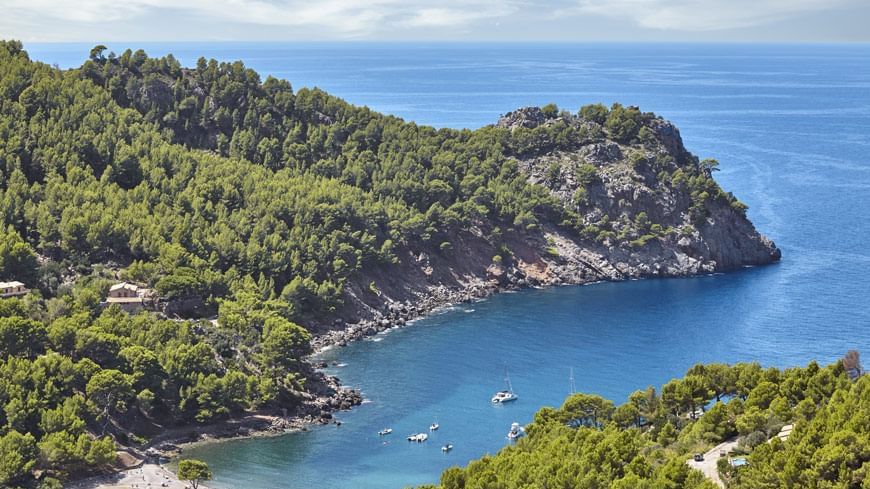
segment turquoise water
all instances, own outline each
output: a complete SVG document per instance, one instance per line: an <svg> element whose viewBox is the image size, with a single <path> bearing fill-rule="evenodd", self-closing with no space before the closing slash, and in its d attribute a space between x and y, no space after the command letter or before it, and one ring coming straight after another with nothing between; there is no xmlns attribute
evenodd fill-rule
<svg viewBox="0 0 870 489"><path fill-rule="evenodd" d="M455 127L478 127L495 121L499 114L520 106L552 102L573 109L590 102L637 104L671 119L680 127L687 147L701 157L713 156L721 161L720 183L749 205L751 219L784 250L782 264L693 279L656 280L527 291L458 307L420 321L412 327L325 353L325 359L347 365L333 370L347 384L361 389L370 402L339 417L343 424L277 438L226 442L191 450L189 455L207 460L216 472L215 488L393 488L436 481L441 469L499 450L511 421L528 422L540 405L558 405L569 390L569 369L573 367L578 390L594 392L622 401L631 390L664 383L696 362L752 360L779 367L836 360L849 347L870 352L870 312L866 307L870 286L870 254L866 245L870 219L870 45L440 45L364 45L184 44L144 46L152 55L172 51L187 65L200 55L242 60L262 73L288 78L295 86L319 86L350 101L425 124ZM33 57L66 66L79 64L90 46L28 45ZM502 387L502 370L508 364L519 402L493 407L488 398ZM424 431L436 417L442 428L424 445L404 442L406 434ZM390 426L395 434L381 439L376 432ZM456 448L442 455L440 445L449 440Z"/></svg>

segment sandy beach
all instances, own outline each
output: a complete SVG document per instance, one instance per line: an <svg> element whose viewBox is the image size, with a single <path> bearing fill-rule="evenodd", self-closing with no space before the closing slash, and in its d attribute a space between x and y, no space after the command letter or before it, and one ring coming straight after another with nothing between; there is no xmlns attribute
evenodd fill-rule
<svg viewBox="0 0 870 489"><path fill-rule="evenodd" d="M174 473L163 466L152 463L146 463L139 467L130 469L114 474L94 477L75 482L67 486L71 489L151 489L157 488L190 489L189 483L178 480ZM208 489L200 484L199 489Z"/></svg>

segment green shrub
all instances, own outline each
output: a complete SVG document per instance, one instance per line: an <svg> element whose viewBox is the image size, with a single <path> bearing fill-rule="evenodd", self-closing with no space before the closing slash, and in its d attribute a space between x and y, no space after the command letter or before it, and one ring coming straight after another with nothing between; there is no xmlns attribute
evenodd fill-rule
<svg viewBox="0 0 870 489"><path fill-rule="evenodd" d="M575 169L575 180L581 185L585 187L594 184L599 183L600 179L597 168L595 166L588 163L582 163Z"/></svg>
<svg viewBox="0 0 870 489"><path fill-rule="evenodd" d="M650 234L645 234L639 238L630 242L630 246L635 249L638 249L643 247L650 241L657 238L657 236Z"/></svg>
<svg viewBox="0 0 870 489"><path fill-rule="evenodd" d="M558 106L554 103L549 103L540 108L545 117L551 118L555 118L559 115L559 111Z"/></svg>
<svg viewBox="0 0 870 489"><path fill-rule="evenodd" d="M599 124L603 124L606 122L609 112L606 106L600 103L583 106L579 111L579 114L582 118Z"/></svg>

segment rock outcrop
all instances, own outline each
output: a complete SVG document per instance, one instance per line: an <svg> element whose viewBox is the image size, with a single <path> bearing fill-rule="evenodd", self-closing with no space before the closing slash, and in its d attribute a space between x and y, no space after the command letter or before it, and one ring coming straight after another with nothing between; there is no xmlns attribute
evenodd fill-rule
<svg viewBox="0 0 870 489"><path fill-rule="evenodd" d="M528 134L539 131L539 140L545 141L552 133L569 132L576 143L568 148L517 150L513 158L528 181L544 188L564 205L565 213L533 225L498 228L472 227L451 236L451 246L446 249L424 244L407 244L400 252L398 265L368 268L346 287L344 305L329 322L314 321L308 325L321 333L315 341L316 348L361 339L387 329L403 325L437 307L484 297L500 290L533 286L660 277L683 277L771 263L780 260L780 252L774 243L759 233L746 216L746 207L730 194L723 191L712 177L715 162L700 160L685 149L678 129L663 119L645 113L629 136L614 137L619 125L563 113L554 116L534 107L515 110L500 118L495 128Z"/></svg>

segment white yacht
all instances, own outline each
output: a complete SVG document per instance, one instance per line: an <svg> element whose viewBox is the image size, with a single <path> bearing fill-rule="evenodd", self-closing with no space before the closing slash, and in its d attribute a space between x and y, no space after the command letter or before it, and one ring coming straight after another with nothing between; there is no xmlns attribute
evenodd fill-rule
<svg viewBox="0 0 870 489"><path fill-rule="evenodd" d="M441 447L442 452L448 452L453 449L453 445L449 443Z"/></svg>
<svg viewBox="0 0 870 489"><path fill-rule="evenodd" d="M393 430L390 428L386 428L382 430L377 433L381 436L383 436L388 435L392 433Z"/></svg>
<svg viewBox="0 0 870 489"><path fill-rule="evenodd" d="M518 396L513 392L512 385L506 369L505 372L505 382L508 390L499 391L492 397L491 402L499 404L514 401L518 399Z"/></svg>
<svg viewBox="0 0 870 489"><path fill-rule="evenodd" d="M513 422L507 435L508 440L515 440L525 435L525 429L517 423Z"/></svg>
<svg viewBox="0 0 870 489"><path fill-rule="evenodd" d="M420 442L424 442L428 439L428 435L425 433L417 433L419 434L409 435L407 438L408 441Z"/></svg>

